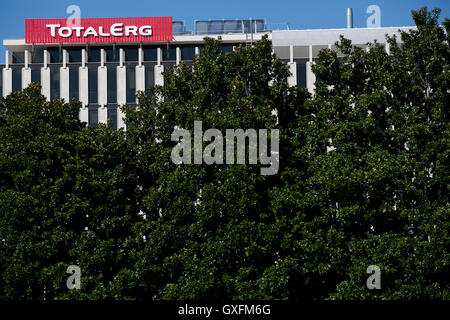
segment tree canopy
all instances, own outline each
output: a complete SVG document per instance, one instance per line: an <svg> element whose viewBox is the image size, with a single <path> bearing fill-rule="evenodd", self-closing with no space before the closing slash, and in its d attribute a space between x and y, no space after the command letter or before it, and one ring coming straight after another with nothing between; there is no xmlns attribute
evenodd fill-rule
<svg viewBox="0 0 450 320"><path fill-rule="evenodd" d="M220 52L220 40L205 38L205 48L190 67L184 63L164 71L165 86L150 87L151 95L138 93L139 107L135 110L125 106L127 130L112 131L110 124L89 129L79 119L80 102L57 100L47 101L36 84L0 100L0 299L289 299L298 300L349 299L449 299L449 248L450 80L450 20L438 25L439 9L412 11L417 29L401 33L401 39L388 38L389 54L383 44L370 43L366 51L342 37L337 44L338 51L322 50L312 69L319 79L314 94L288 84L289 69L273 52L267 36L250 47L241 46L228 53ZM203 129L280 129L279 172L274 175L260 175L260 164L175 164L171 161L172 133L175 127L193 131L195 120L202 120ZM367 267L377 265L381 271L381 290L370 290L366 287ZM78 265L81 270L81 289L69 290L66 285L68 265Z"/></svg>

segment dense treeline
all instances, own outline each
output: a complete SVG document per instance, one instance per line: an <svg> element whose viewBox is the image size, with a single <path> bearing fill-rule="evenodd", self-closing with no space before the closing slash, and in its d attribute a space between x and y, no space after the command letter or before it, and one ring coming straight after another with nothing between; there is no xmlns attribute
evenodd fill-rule
<svg viewBox="0 0 450 320"><path fill-rule="evenodd" d="M241 47L230 53L220 53L220 41L207 39L203 54L195 59L192 69L184 64L165 72L165 87L151 87L152 95L139 94L139 110L126 109L127 130L112 131L109 125L89 128L79 121L79 102L49 101L41 96L38 84L11 94L0 101L0 299L368 299L449 299L449 254L450 76L450 20L438 25L439 10L428 11L424 8L412 13L417 29L401 35L401 46L396 38L389 38L390 55L381 44L371 43L367 51L354 46L343 37L338 44L340 55L330 50L322 50L313 70L320 79L314 97L304 89L287 86L288 69L272 52L271 42L264 38L251 48ZM175 165L171 160L171 134L175 126L193 130L194 120L203 120L203 128L280 129L280 167L277 175L260 175L260 165L193 164ZM381 269L381 290L368 290L366 268L375 264ZM77 264L81 270L81 289L68 290L66 268Z"/></svg>

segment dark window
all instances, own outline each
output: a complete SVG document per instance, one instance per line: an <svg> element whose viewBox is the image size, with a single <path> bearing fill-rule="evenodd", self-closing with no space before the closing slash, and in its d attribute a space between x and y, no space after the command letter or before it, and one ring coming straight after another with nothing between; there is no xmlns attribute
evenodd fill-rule
<svg viewBox="0 0 450 320"><path fill-rule="evenodd" d="M113 130L117 130L117 109L115 108L108 108L107 111L107 116L108 122L111 122L111 129Z"/></svg>
<svg viewBox="0 0 450 320"><path fill-rule="evenodd" d="M70 68L69 71L69 99L72 99L79 100L79 72L78 68Z"/></svg>
<svg viewBox="0 0 450 320"><path fill-rule="evenodd" d="M12 72L12 90L13 92L18 91L22 89L22 80L21 69L13 69Z"/></svg>
<svg viewBox="0 0 450 320"><path fill-rule="evenodd" d="M50 96L51 100L55 99L59 99L60 95L60 72L59 68L53 68L51 69L50 70Z"/></svg>
<svg viewBox="0 0 450 320"><path fill-rule="evenodd" d="M135 84L136 78L135 73L135 69L134 67L130 67L126 69L126 102L129 103L135 103L136 99L135 95L136 87L136 82Z"/></svg>
<svg viewBox="0 0 450 320"><path fill-rule="evenodd" d="M224 53L231 52L233 51L233 45L231 44L224 44L220 46L219 50Z"/></svg>
<svg viewBox="0 0 450 320"><path fill-rule="evenodd" d="M163 61L175 61L176 59L176 48L174 47L167 47L167 46L162 48L162 57Z"/></svg>
<svg viewBox="0 0 450 320"><path fill-rule="evenodd" d="M12 72L12 90L13 92L18 91L22 89L22 78L21 69L13 69Z"/></svg>
<svg viewBox="0 0 450 320"><path fill-rule="evenodd" d="M118 62L119 60L119 50L120 49L111 47L106 49L105 48L106 56L106 61L109 62Z"/></svg>
<svg viewBox="0 0 450 320"><path fill-rule="evenodd" d="M154 68L149 66L146 66L145 69L145 88L146 94L150 97L151 97L151 93L149 90L149 89L150 86L154 86Z"/></svg>
<svg viewBox="0 0 450 320"><path fill-rule="evenodd" d="M89 109L88 112L88 124L90 127L97 128L98 124L98 110L97 108L95 109Z"/></svg>
<svg viewBox="0 0 450 320"><path fill-rule="evenodd" d="M82 62L82 50L80 49L67 49L68 54L69 58L69 62L72 63L78 63Z"/></svg>
<svg viewBox="0 0 450 320"><path fill-rule="evenodd" d="M101 58L100 59L101 53L101 49L99 48L89 48L88 51L88 62L100 62Z"/></svg>
<svg viewBox="0 0 450 320"><path fill-rule="evenodd" d="M107 69L107 99L108 103L117 103L117 72L116 67L112 67Z"/></svg>
<svg viewBox="0 0 450 320"><path fill-rule="evenodd" d="M147 61L157 61L157 48L155 47L143 47L144 60Z"/></svg>
<svg viewBox="0 0 450 320"><path fill-rule="evenodd" d="M181 60L193 60L195 55L195 46L185 46L180 48L181 50Z"/></svg>
<svg viewBox="0 0 450 320"><path fill-rule="evenodd" d="M2 82L3 74L3 69L0 69L0 98L3 97L3 80Z"/></svg>
<svg viewBox="0 0 450 320"><path fill-rule="evenodd" d="M297 71L296 69L297 77L297 87L300 88L306 88L306 64L301 63L297 63Z"/></svg>
<svg viewBox="0 0 450 320"><path fill-rule="evenodd" d="M42 50L34 50L32 53L32 58L31 56L32 63L43 63L44 57L44 51Z"/></svg>
<svg viewBox="0 0 450 320"><path fill-rule="evenodd" d="M32 69L31 72L31 81L35 83L40 83L41 81L41 71L38 69Z"/></svg>
<svg viewBox="0 0 450 320"><path fill-rule="evenodd" d="M98 102L98 76L97 67L93 67L95 68L89 68L88 71L88 100L89 104L96 103Z"/></svg>
<svg viewBox="0 0 450 320"><path fill-rule="evenodd" d="M123 47L124 52L125 56L125 61L138 61L138 48L136 47Z"/></svg>
<svg viewBox="0 0 450 320"><path fill-rule="evenodd" d="M62 61L62 54L60 49L58 48L49 48L46 50L48 50L50 57L50 63L61 63Z"/></svg>
<svg viewBox="0 0 450 320"><path fill-rule="evenodd" d="M24 63L25 53L23 52L12 52L12 63L15 64L22 64Z"/></svg>

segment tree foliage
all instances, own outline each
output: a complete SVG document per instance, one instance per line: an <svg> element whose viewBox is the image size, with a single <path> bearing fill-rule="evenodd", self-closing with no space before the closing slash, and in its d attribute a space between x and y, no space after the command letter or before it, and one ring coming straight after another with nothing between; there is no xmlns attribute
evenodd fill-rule
<svg viewBox="0 0 450 320"><path fill-rule="evenodd" d="M448 203L449 165L450 23L447 18L441 27L438 23L439 11L424 8L412 13L417 29L401 33L401 41L388 37L389 55L382 44L371 43L365 51L343 37L337 44L338 52L323 49L312 69L319 78L314 95L287 83L288 67L272 53L270 41L265 37L252 47L240 47L229 53L220 52L220 41L206 38L205 48L190 67L183 63L164 72L165 86L151 87L151 96L139 93L139 109L125 108L128 130L114 131L107 125L89 129L79 121L79 102L48 101L39 94L40 88L33 84L21 92L13 93L0 101L0 299L329 299L449 299L449 214ZM277 175L260 176L260 165L194 164L175 165L171 160L173 128L178 127L193 131L194 120L203 121L203 129L280 129L280 167ZM67 290L66 267L77 264L81 269L81 290ZM375 264L381 268L381 290L368 290L366 268Z"/></svg>

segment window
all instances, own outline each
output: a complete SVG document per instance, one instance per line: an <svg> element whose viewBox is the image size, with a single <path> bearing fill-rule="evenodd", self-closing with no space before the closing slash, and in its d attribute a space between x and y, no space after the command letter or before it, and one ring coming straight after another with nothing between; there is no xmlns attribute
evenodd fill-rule
<svg viewBox="0 0 450 320"><path fill-rule="evenodd" d="M78 63L82 62L82 50L80 49L67 49L67 51L69 58L69 62L72 63Z"/></svg>
<svg viewBox="0 0 450 320"><path fill-rule="evenodd" d="M95 128L97 128L98 124L98 109L96 108L94 109L89 109L88 112L88 126Z"/></svg>
<svg viewBox="0 0 450 320"><path fill-rule="evenodd" d="M138 61L138 47L123 47L124 52L125 56L125 61Z"/></svg>
<svg viewBox="0 0 450 320"><path fill-rule="evenodd" d="M3 69L0 69L0 98L3 97L3 80L2 82L3 74Z"/></svg>
<svg viewBox="0 0 450 320"><path fill-rule="evenodd" d="M12 72L12 92L19 91L22 89L22 80L21 69L13 69Z"/></svg>
<svg viewBox="0 0 450 320"><path fill-rule="evenodd" d="M100 62L101 58L101 48L89 48L88 51L88 62Z"/></svg>
<svg viewBox="0 0 450 320"><path fill-rule="evenodd" d="M88 69L88 100L89 104L96 104L98 101L98 76L97 67L93 67Z"/></svg>
<svg viewBox="0 0 450 320"><path fill-rule="evenodd" d="M51 100L55 99L59 99L60 95L60 72L59 68L53 68L51 69L50 70L50 98Z"/></svg>
<svg viewBox="0 0 450 320"><path fill-rule="evenodd" d="M193 60L195 55L195 46L185 46L180 48L181 52L181 60Z"/></svg>
<svg viewBox="0 0 450 320"><path fill-rule="evenodd" d="M32 63L43 63L44 57L44 50L34 50L32 53L31 57Z"/></svg>
<svg viewBox="0 0 450 320"><path fill-rule="evenodd" d="M107 116L108 122L111 122L111 129L113 130L117 130L117 109L115 108L108 108L107 111Z"/></svg>
<svg viewBox="0 0 450 320"><path fill-rule="evenodd" d="M31 81L35 83L40 83L41 81L41 74L40 69L32 69L31 72Z"/></svg>
<svg viewBox="0 0 450 320"><path fill-rule="evenodd" d="M109 62L118 62L119 60L119 49L118 49L114 47L110 47L110 48L105 49L106 55L106 61Z"/></svg>
<svg viewBox="0 0 450 320"><path fill-rule="evenodd" d="M145 47L145 46L143 47L144 61L157 61L157 48L155 47Z"/></svg>
<svg viewBox="0 0 450 320"><path fill-rule="evenodd" d="M79 72L78 68L70 68L69 71L69 99L72 99L79 100Z"/></svg>
<svg viewBox="0 0 450 320"><path fill-rule="evenodd" d="M147 95L151 98L151 92L149 91L149 87L152 86L154 86L154 68L149 66L146 66L145 69L145 91Z"/></svg>
<svg viewBox="0 0 450 320"><path fill-rule="evenodd" d="M62 61L62 56L61 52L59 48L49 48L46 50L48 50L50 57L50 63L61 63Z"/></svg>
<svg viewBox="0 0 450 320"><path fill-rule="evenodd" d="M297 63L297 71L296 69L297 77L297 87L300 88L306 88L306 64L301 63Z"/></svg>
<svg viewBox="0 0 450 320"><path fill-rule="evenodd" d="M233 45L231 44L225 44L221 45L219 49L221 51L219 52L225 53L232 52L233 50Z"/></svg>
<svg viewBox="0 0 450 320"><path fill-rule="evenodd" d="M135 68L134 67L130 67L126 69L126 102L129 103L135 103L136 99L135 94L136 87L136 83Z"/></svg>
<svg viewBox="0 0 450 320"><path fill-rule="evenodd" d="M23 64L24 62L25 57L25 53L23 52L12 52L12 63L15 64Z"/></svg>
<svg viewBox="0 0 450 320"><path fill-rule="evenodd" d="M174 47L167 47L167 46L162 48L162 57L163 61L175 61L176 59L176 48Z"/></svg>
<svg viewBox="0 0 450 320"><path fill-rule="evenodd" d="M117 103L117 71L115 67L113 67L107 69L107 99L108 103Z"/></svg>

